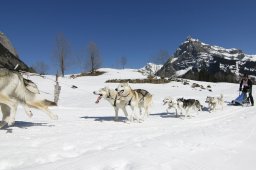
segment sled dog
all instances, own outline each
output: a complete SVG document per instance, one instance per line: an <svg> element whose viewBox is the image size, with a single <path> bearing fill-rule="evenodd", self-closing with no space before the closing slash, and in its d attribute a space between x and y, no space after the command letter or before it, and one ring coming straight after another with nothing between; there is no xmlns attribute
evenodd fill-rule
<svg viewBox="0 0 256 170"><path fill-rule="evenodd" d="M185 109L185 118L189 116L188 115L190 116L189 110L193 109L197 111L198 114L198 111L201 111L203 106L202 106L198 100L194 99L188 99L180 98L178 99L177 100L179 107L183 109L184 111Z"/></svg>
<svg viewBox="0 0 256 170"><path fill-rule="evenodd" d="M24 108L29 117L32 117L32 112L28 109L30 108L34 108L38 109L47 113L50 117L51 118L56 120L58 117L57 115L51 112L48 108L50 106L56 106L56 103L53 102L45 99L41 97L37 88L37 87L32 81L24 79L21 74L15 71L11 71L7 69L1 67L0 72L0 98L1 108L3 116L2 117L2 121L0 125L0 128L6 125L6 124L10 125L14 123L15 121L15 117L18 104L22 104Z"/></svg>
<svg viewBox="0 0 256 170"><path fill-rule="evenodd" d="M150 115L149 114L148 110L152 103L152 96L148 91L141 89L132 89L129 84L130 83L120 83L116 89L115 90L117 91L118 95L120 98L120 100L123 100L127 102L127 105L131 106L132 112L133 113L128 116L130 117L129 120L133 121L134 117L137 121L144 120L146 116ZM140 115L135 114L135 108L139 108L140 112ZM145 112L143 114L142 112L142 108L144 108Z"/></svg>
<svg viewBox="0 0 256 170"><path fill-rule="evenodd" d="M221 94L220 97L212 97L208 96L206 97L206 101L204 102L208 103L208 108L210 112L215 110L217 105L221 105L222 111L223 109L224 103L223 94Z"/></svg>
<svg viewBox="0 0 256 170"><path fill-rule="evenodd" d="M107 87L105 87L98 90L99 91L94 91L93 94L98 95L98 97L95 103L99 103L102 97L103 98L109 102L113 107L115 111L115 121L119 120L118 119L118 112L120 108L124 113L127 118L128 118L128 114L126 109L127 103L126 101L122 100L120 100L116 91Z"/></svg>
<svg viewBox="0 0 256 170"><path fill-rule="evenodd" d="M169 113L169 109L174 108L175 109L176 117L178 117L178 108L181 112L181 106L177 100L171 97L166 97L165 99L164 97L163 104L164 105L166 105L167 103L168 108L167 106L166 112Z"/></svg>

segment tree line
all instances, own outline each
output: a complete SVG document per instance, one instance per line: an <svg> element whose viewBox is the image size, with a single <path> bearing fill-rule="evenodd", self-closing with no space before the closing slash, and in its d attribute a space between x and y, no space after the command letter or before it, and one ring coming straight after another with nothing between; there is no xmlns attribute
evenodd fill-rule
<svg viewBox="0 0 256 170"><path fill-rule="evenodd" d="M94 74L98 68L99 69L102 65L102 57L100 53L100 50L95 42L89 42L86 48L86 52L82 55L78 55L74 57L74 55L71 55L71 46L68 40L63 33L61 33L56 36L54 48L52 58L53 66L56 71L56 75L57 74L61 76L64 76L68 69L69 69L73 66L79 67L81 71L81 73L84 73L88 72L92 74ZM148 62L152 62L156 64L164 64L170 57L170 56L167 50L160 50L155 54L154 54L150 57ZM33 70L40 74L48 74L50 67L45 61L40 60L40 61L35 62L32 66ZM125 56L120 56L117 60L117 64L120 68L124 69L127 65L129 59Z"/></svg>
<svg viewBox="0 0 256 170"><path fill-rule="evenodd" d="M102 65L102 58L100 54L100 50L95 42L90 42L87 46L87 54L82 55L74 57L74 55L72 58L71 51L71 47L69 42L65 36L65 35L61 33L56 36L55 43L54 51L52 57L55 69L56 69L56 74L57 74L63 77L68 69L73 66L76 66L80 68L82 73L87 72L91 72L89 73L94 74L98 68L99 69ZM46 62L42 61L38 61L34 63L32 67L37 73L42 74L47 74L49 69L49 65ZM127 59L125 56L121 56L118 61L119 65L124 69L127 63Z"/></svg>

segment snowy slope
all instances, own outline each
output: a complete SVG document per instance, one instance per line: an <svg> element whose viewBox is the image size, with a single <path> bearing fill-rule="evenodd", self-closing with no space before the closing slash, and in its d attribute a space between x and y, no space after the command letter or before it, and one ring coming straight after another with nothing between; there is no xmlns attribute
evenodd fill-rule
<svg viewBox="0 0 256 170"><path fill-rule="evenodd" d="M218 96L223 92L225 101L230 101L238 96L238 84L197 82L205 86L210 85L213 91L194 89L179 82L174 82L159 85L153 84L130 84L134 88L143 88L153 93L153 104L150 116L142 123L125 123L123 118L118 122L113 121L114 111L110 104L103 100L99 104L95 104L97 96L93 95L93 91L105 86L115 88L118 84L105 84L105 80L116 78L143 78L143 76L135 70L128 70L102 69L106 74L96 77L82 77L74 79L67 78L61 79L62 91L58 108L54 106L51 110L59 115L59 120L55 121L50 120L44 112L33 110L34 115L30 120L25 114L22 108L18 108L16 125L0 131L0 170L162 170L200 170L254 170L256 165L256 116L254 107L225 106L222 111L219 106L215 112L202 111L198 114L191 112L195 117L184 120L179 118L175 118L173 114L166 114L166 109L162 104L162 100L167 96L199 99L203 105L207 106L204 102L207 95ZM48 76L46 80L39 77L30 77L39 87L45 97L52 99L53 87L52 76ZM71 89L71 85L76 85L79 89Z"/></svg>

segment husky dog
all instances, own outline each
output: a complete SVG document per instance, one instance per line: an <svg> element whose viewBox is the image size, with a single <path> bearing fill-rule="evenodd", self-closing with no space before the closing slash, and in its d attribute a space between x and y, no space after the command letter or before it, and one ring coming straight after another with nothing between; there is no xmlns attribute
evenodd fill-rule
<svg viewBox="0 0 256 170"><path fill-rule="evenodd" d="M118 113L119 109L123 109L122 110L127 118L129 118L128 115L126 108L127 104L127 102L123 100L120 100L116 91L111 89L107 87L105 87L98 90L99 91L94 91L93 94L98 95L99 95L95 103L99 103L99 101L100 101L102 97L106 100L114 107L115 113L115 121L119 120L118 119Z"/></svg>
<svg viewBox="0 0 256 170"><path fill-rule="evenodd" d="M188 117L189 111L192 108L197 111L198 114L198 111L201 111L203 106L202 106L198 100L192 99L188 99L180 98L178 99L177 100L178 104L180 108L184 109L186 111L185 118Z"/></svg>
<svg viewBox="0 0 256 170"><path fill-rule="evenodd" d="M206 101L204 102L208 103L208 108L210 112L215 110L218 103L218 105L221 105L223 111L224 100L223 98L223 94L221 94L220 97L213 97L207 96Z"/></svg>
<svg viewBox="0 0 256 170"><path fill-rule="evenodd" d="M31 81L24 79L20 73L6 69L2 68L1 70L0 68L0 97L1 109L3 114L2 121L0 125L0 128L6 125L6 124L10 125L14 123L15 122L15 118L17 107L18 104L22 104L25 110L29 117L32 117L32 112L28 109L31 108L35 108L41 110L45 112L53 119L58 119L58 116L50 111L48 108L50 106L56 106L56 103L53 102L42 98L39 94L39 92L35 84Z"/></svg>
<svg viewBox="0 0 256 170"><path fill-rule="evenodd" d="M130 105L132 110L132 114L130 119L132 122L134 118L140 121L145 119L145 117L149 115L148 110L152 103L152 96L148 91L141 89L132 89L129 84L130 83L120 83L116 89L115 89L120 97L120 100L122 100L126 101L128 105ZM140 117L136 114L135 113L135 109L136 107L139 108L140 112ZM145 111L142 115L142 108L144 108Z"/></svg>
<svg viewBox="0 0 256 170"><path fill-rule="evenodd" d="M166 97L163 101L163 105L166 105L167 103L168 106L166 110L167 114L169 111L169 109L174 108L176 113L176 117L178 117L178 112L177 111L178 109L181 110L181 107L179 106L181 106L177 100L171 97Z"/></svg>

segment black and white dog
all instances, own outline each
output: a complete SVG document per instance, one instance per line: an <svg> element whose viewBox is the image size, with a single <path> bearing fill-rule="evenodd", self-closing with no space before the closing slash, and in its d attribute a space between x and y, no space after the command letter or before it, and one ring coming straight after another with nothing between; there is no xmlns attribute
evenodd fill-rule
<svg viewBox="0 0 256 170"><path fill-rule="evenodd" d="M198 111L201 111L203 107L198 100L194 99L188 99L180 98L176 100L178 101L177 102L180 108L184 109L186 111L185 114L185 118L189 115L190 117L189 111L191 108L197 111L198 114Z"/></svg>

